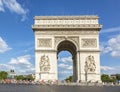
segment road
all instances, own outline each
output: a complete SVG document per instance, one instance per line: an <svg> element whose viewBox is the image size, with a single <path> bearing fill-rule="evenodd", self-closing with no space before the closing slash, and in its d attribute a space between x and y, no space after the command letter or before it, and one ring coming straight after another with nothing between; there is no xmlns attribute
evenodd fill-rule
<svg viewBox="0 0 120 92"><path fill-rule="evenodd" d="M23 84L0 84L0 92L120 92L120 86L71 86L67 85L69 86L59 85L60 86L56 85L31 85L27 84L29 85Z"/></svg>

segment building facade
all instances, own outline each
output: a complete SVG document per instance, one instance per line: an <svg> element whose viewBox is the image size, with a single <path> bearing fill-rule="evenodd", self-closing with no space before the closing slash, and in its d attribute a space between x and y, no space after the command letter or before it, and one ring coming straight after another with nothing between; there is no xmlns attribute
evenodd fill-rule
<svg viewBox="0 0 120 92"><path fill-rule="evenodd" d="M57 58L60 51L65 50L69 51L72 55L73 63L73 80L74 82L81 81L100 81L100 57L99 38L99 32L102 27L102 25L100 25L98 21L99 17L97 16L35 16L34 19L34 25L32 25L32 29L33 29L35 36L35 68L36 80L58 80L58 79Z"/></svg>

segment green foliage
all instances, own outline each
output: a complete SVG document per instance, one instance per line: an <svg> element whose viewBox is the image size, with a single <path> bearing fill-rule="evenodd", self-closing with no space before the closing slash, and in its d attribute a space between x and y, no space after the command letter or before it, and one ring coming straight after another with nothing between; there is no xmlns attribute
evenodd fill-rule
<svg viewBox="0 0 120 92"><path fill-rule="evenodd" d="M116 78L110 78L109 82L117 83L116 82Z"/></svg>
<svg viewBox="0 0 120 92"><path fill-rule="evenodd" d="M109 82L110 80L110 79L109 75L105 74L104 74L100 76L102 77L101 78L102 82Z"/></svg>
<svg viewBox="0 0 120 92"><path fill-rule="evenodd" d="M34 78L30 75L22 76L24 75L19 75L14 77L16 78L14 79L19 80L34 80Z"/></svg>
<svg viewBox="0 0 120 92"><path fill-rule="evenodd" d="M73 76L70 76L64 80L67 82L69 82L67 81L72 82L73 78Z"/></svg>
<svg viewBox="0 0 120 92"><path fill-rule="evenodd" d="M111 78L108 76L110 75L104 74L100 76L102 77L101 78L102 82L111 82L115 83L116 82L116 78L115 77Z"/></svg>
<svg viewBox="0 0 120 92"><path fill-rule="evenodd" d="M27 78L25 79L30 80L34 80L33 76L29 75L25 77Z"/></svg>
<svg viewBox="0 0 120 92"><path fill-rule="evenodd" d="M0 74L0 80L7 79L8 73L4 71L1 71Z"/></svg>
<svg viewBox="0 0 120 92"><path fill-rule="evenodd" d="M18 80L24 80L24 76L22 75L18 75L20 76L15 76L15 79Z"/></svg>
<svg viewBox="0 0 120 92"><path fill-rule="evenodd" d="M116 74L116 79L119 80L120 80L120 74Z"/></svg>

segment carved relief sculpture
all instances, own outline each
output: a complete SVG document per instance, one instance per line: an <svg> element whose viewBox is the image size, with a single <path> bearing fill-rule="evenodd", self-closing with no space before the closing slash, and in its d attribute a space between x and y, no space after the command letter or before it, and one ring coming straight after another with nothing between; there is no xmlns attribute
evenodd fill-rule
<svg viewBox="0 0 120 92"><path fill-rule="evenodd" d="M38 46L39 47L52 47L52 39L38 39L38 44L37 42Z"/></svg>
<svg viewBox="0 0 120 92"><path fill-rule="evenodd" d="M86 39L82 39L82 47L85 47L83 48L88 47L96 47L97 45L97 40L96 39L92 39L88 38L90 39L87 38Z"/></svg>
<svg viewBox="0 0 120 92"><path fill-rule="evenodd" d="M94 56L91 56L91 55L87 57L85 63L85 67L84 68L85 72L90 73L94 73L96 69L95 60L94 61Z"/></svg>
<svg viewBox="0 0 120 92"><path fill-rule="evenodd" d="M39 62L40 67L40 71L43 72L49 72L50 68L50 66L49 57L45 55L43 55L42 57L41 55L40 64Z"/></svg>

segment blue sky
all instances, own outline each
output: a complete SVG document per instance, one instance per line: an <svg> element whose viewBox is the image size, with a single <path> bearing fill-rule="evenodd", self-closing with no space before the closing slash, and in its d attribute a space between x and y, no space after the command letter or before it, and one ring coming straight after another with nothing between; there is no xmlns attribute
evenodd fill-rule
<svg viewBox="0 0 120 92"><path fill-rule="evenodd" d="M101 59L101 72L111 74L116 73L120 73L120 21L120 0L68 0L17 0L0 0L0 70L4 70L8 71L11 69L15 69L16 73L19 74L25 74L34 73L34 56L34 34L31 27L34 23L33 17L43 15L41 16L48 15L46 16L59 15L96 15L100 16L99 23L103 25L103 27L100 33L100 37ZM63 52L59 54L58 64L60 79L72 74L72 66L71 55L72 54ZM66 71L61 71L64 70Z"/></svg>

